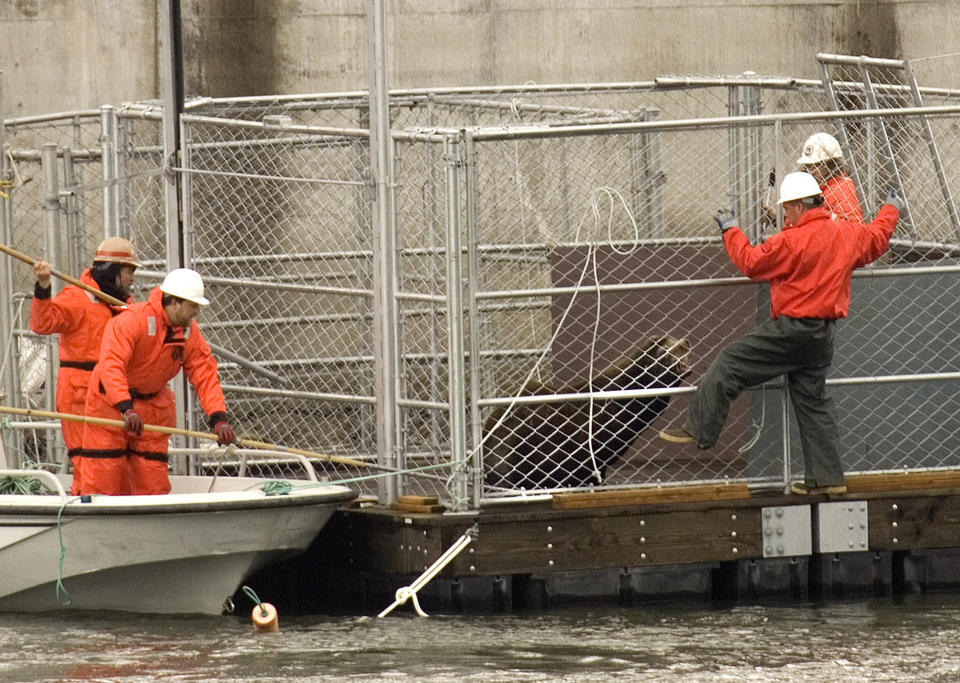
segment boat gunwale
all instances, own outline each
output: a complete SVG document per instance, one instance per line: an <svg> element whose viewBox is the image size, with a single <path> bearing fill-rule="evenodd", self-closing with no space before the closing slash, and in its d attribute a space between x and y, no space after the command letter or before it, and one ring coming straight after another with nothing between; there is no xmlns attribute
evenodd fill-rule
<svg viewBox="0 0 960 683"><path fill-rule="evenodd" d="M0 495L0 525L7 516L29 516L58 515L62 518L109 515L113 516L235 511L290 507L302 507L337 504L348 502L356 498L358 493L346 487L332 485L318 490L295 490L288 493L267 495L261 491L253 491L254 497L243 491L225 491L206 493L190 493L149 496L94 496L90 502L82 502L80 496L63 500L56 496Z"/></svg>

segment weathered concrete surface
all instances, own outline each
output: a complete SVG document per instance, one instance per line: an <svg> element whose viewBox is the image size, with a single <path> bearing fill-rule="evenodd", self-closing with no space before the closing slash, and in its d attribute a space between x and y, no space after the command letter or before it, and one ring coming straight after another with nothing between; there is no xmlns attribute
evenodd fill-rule
<svg viewBox="0 0 960 683"><path fill-rule="evenodd" d="M394 0L387 3L391 87L645 80L661 74L734 74L750 69L764 75L816 76L815 52L918 58L954 53L960 22L955 0ZM182 0L186 92L214 97L365 89L366 85L366 0ZM0 0L0 55L4 117L77 109L159 96L157 23L159 0ZM957 88L960 58L942 57L916 63L923 83Z"/></svg>

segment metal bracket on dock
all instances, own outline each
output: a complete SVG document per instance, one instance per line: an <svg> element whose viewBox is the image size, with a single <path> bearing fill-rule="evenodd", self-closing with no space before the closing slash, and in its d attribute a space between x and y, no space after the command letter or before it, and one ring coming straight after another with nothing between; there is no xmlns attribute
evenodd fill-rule
<svg viewBox="0 0 960 683"><path fill-rule="evenodd" d="M806 505L763 507L762 513L763 557L790 557L811 555L812 549L811 505Z"/></svg>
<svg viewBox="0 0 960 683"><path fill-rule="evenodd" d="M868 508L866 500L819 503L816 512L816 550L821 553L862 552L869 548L868 531Z"/></svg>
<svg viewBox="0 0 960 683"><path fill-rule="evenodd" d="M427 617L428 616L421 608L416 594L466 547L473 540L478 536L479 530L478 525L476 523L469 529L410 585L397 589L394 602L378 614L378 618L384 617L400 605L404 604L408 599L412 599L415 610L419 616Z"/></svg>

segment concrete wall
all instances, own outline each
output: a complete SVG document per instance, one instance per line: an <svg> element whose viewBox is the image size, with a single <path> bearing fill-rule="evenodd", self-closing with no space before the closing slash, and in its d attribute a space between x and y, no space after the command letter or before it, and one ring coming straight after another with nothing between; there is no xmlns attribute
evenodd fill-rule
<svg viewBox="0 0 960 683"><path fill-rule="evenodd" d="M750 69L764 75L816 77L816 51L913 59L958 52L960 15L953 0L490 0L387 0L392 87L646 80L662 74L734 74ZM181 0L187 94L231 96L366 89L366 0ZM4 117L19 116L158 97L158 0L3 0L0 4L0 56ZM958 87L957 57L918 62L918 74L925 84Z"/></svg>

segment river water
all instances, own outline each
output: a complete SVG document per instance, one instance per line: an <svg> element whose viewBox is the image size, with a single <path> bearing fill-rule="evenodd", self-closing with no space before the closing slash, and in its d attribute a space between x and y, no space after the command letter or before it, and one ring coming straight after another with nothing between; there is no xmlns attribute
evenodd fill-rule
<svg viewBox="0 0 960 683"><path fill-rule="evenodd" d="M766 606L673 606L570 609L500 615L412 616L408 605L386 618L314 616L280 617L279 633L254 633L249 618L100 614L0 615L0 681L325 681L329 680L392 681L960 681L960 597L939 595L836 603Z"/></svg>

